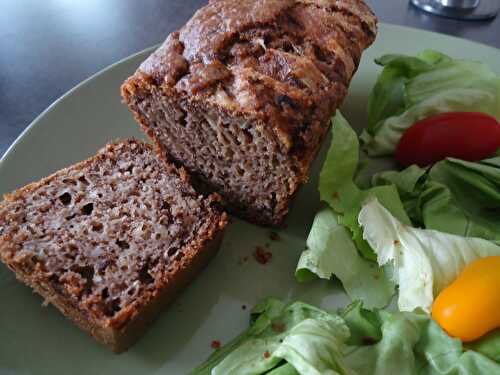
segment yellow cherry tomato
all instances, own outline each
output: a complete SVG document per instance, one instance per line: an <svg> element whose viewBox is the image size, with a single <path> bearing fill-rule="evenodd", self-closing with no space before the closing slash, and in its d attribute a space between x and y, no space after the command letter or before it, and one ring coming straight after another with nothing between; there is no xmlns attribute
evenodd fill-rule
<svg viewBox="0 0 500 375"><path fill-rule="evenodd" d="M473 341L481 337L490 331L500 327L500 256L491 256L474 261L465 268L456 280L440 293L433 303L432 310L432 317L450 336L458 338L465 342Z"/></svg>

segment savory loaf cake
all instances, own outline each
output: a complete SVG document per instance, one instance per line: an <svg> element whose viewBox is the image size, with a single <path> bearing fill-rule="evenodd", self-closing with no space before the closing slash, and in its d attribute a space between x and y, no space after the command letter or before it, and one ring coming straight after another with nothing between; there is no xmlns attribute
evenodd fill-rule
<svg viewBox="0 0 500 375"><path fill-rule="evenodd" d="M7 195L0 205L0 258L16 275L18 279L30 286L83 329L116 352L124 351L134 343L161 310L182 287L186 285L217 251L226 222L226 215L220 210L219 198L215 194L206 198L193 191L186 172L157 158L148 144L134 140L127 140L105 146L96 156Z"/></svg>
<svg viewBox="0 0 500 375"><path fill-rule="evenodd" d="M307 181L310 166L330 125L330 119L344 98L363 51L375 38L377 20L368 7L360 0L216 0L200 9L184 27L170 35L160 48L152 54L122 86L122 96L144 130L161 150L183 166L209 189L219 192L231 211L255 223L280 225L287 213L290 200L301 184Z"/></svg>

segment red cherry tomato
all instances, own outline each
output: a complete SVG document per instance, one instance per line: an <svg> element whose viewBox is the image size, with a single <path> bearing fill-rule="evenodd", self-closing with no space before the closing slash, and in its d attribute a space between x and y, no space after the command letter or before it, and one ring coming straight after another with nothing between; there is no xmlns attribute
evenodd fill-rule
<svg viewBox="0 0 500 375"><path fill-rule="evenodd" d="M495 118L483 113L473 112L451 112L432 116L417 122L405 131L400 140L395 153L395 157L398 162L405 166L416 164L422 167L430 165L447 157L452 157L464 160L473 161L481 160L494 154L500 147L500 125Z"/></svg>

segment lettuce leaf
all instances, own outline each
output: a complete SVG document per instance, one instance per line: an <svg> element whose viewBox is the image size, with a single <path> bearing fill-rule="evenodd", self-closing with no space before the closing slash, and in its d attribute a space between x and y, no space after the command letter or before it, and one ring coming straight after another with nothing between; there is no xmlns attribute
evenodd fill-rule
<svg viewBox="0 0 500 375"><path fill-rule="evenodd" d="M270 373L277 374L344 375L356 374L344 365L344 357L345 343L350 335L349 329L342 318L301 302L297 302L287 306L274 299L268 299L257 306L252 312L256 317L255 323L245 332L232 342L215 353L207 362L191 372L191 375L212 374L210 375L237 374L245 375Z"/></svg>
<svg viewBox="0 0 500 375"><path fill-rule="evenodd" d="M338 222L349 229L357 247L365 258L375 260L372 250L362 238L362 232L357 219L363 201L370 196L377 197L391 213L403 222L409 224L410 220L407 215L402 204L395 186L378 186L365 190L360 189L355 183L354 179L358 168L359 158L359 142L356 134L339 111L332 121L332 141L320 174L319 187L321 200L327 202L338 216Z"/></svg>
<svg viewBox="0 0 500 375"><path fill-rule="evenodd" d="M389 374L408 375L422 374L473 375L481 373L495 375L500 374L500 365L483 355L472 350L465 351L460 341L449 337L428 315L422 313L375 311L366 310L359 301L336 313L330 313L298 301L287 306L278 300L268 299L253 310L255 318L250 328L229 344L216 352L201 366L192 371L191 375L209 374L214 375L252 374L293 375L335 375L339 374L362 375L385 375Z"/></svg>
<svg viewBox="0 0 500 375"><path fill-rule="evenodd" d="M387 270L378 267L373 250L362 236L362 230L358 222L358 216L363 202L369 197L377 197L389 211L404 223L411 224L400 199L396 186L378 186L368 189L361 189L354 181L358 169L359 155L359 143L356 134L341 114L337 113L333 120L332 133L332 142L320 174L319 188L321 199L329 204L330 208L325 208L317 214L307 241L307 246L298 263L296 277L301 282L317 277L329 279L334 275L340 280L351 299L362 299L369 308L387 306L395 292L394 284L387 275Z"/></svg>
<svg viewBox="0 0 500 375"><path fill-rule="evenodd" d="M479 237L500 244L500 158L499 156L478 162L469 162L451 158L438 162L428 171L417 166L412 166L402 171L386 171L375 175L372 180L373 185L382 185L393 184L397 186L403 204L413 223L426 228L467 237Z"/></svg>
<svg viewBox="0 0 500 375"><path fill-rule="evenodd" d="M380 172L373 175L372 180L372 186L389 185L393 185L397 187L400 198L401 199L405 210L412 221L421 224L422 222L422 210L420 206L420 196L423 190L423 185L428 179L427 171L425 169L421 168L416 165L413 165L401 171L396 171L392 170Z"/></svg>
<svg viewBox="0 0 500 375"><path fill-rule="evenodd" d="M432 50L427 50L416 56L386 55L375 61L384 67L369 98L368 119L368 126L361 136L365 149L369 155L391 155L404 131L417 121L438 113L457 111L474 111L487 113L500 120L500 78L484 63L473 61L454 59Z"/></svg>
<svg viewBox="0 0 500 375"><path fill-rule="evenodd" d="M432 50L426 50L415 57L402 55L385 55L375 60L377 64L383 66L384 68L377 81L369 98L368 107L368 120L367 131L371 134L375 133L377 125L383 120L391 116L402 113L406 107L405 96L405 84L412 78L421 73L429 71L438 63L451 60L448 56Z"/></svg>
<svg viewBox="0 0 500 375"><path fill-rule="evenodd" d="M421 193L422 221L426 227L450 233L471 237L478 237L490 240L500 244L500 156L478 162L471 162L450 158L436 164L429 172L430 185Z"/></svg>
<svg viewBox="0 0 500 375"><path fill-rule="evenodd" d="M451 375L500 374L500 365L481 354L471 350L465 351L460 340L450 338L436 323L425 314L404 312L391 313L384 311L377 312L381 325L382 339L374 345L364 346L359 346L347 356L347 364L360 375L384 375L388 374L409 375L419 374L432 375Z"/></svg>
<svg viewBox="0 0 500 375"><path fill-rule="evenodd" d="M500 247L492 242L478 238L468 238L449 234L433 230L419 229L408 226L397 219L374 198L364 205L359 215L359 222L363 229L363 236L374 250L377 255L377 260L380 266L388 264L393 264L395 281L399 286L398 308L402 311L412 311L419 308L425 311L430 312L434 297L456 279L465 266L478 258L494 255L500 255Z"/></svg>
<svg viewBox="0 0 500 375"><path fill-rule="evenodd" d="M481 353L491 359L499 363L500 363L500 330L495 330L477 341L470 343L466 344L467 349L476 351Z"/></svg>
<svg viewBox="0 0 500 375"><path fill-rule="evenodd" d="M368 308L387 306L395 292L395 286L390 277L387 276L383 268L378 267L376 263L363 258L358 252L349 232L346 228L338 223L337 216L330 208L325 208L316 215L307 240L307 249L302 253L297 267L296 278L301 282L309 280L315 275L323 279L330 279L334 274L341 282L346 292L352 300L361 299Z"/></svg>

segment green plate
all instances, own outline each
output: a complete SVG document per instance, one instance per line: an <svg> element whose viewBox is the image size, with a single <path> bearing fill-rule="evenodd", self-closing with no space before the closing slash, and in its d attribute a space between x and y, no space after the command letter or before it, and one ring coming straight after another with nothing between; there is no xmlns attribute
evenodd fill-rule
<svg viewBox="0 0 500 375"><path fill-rule="evenodd" d="M223 344L247 327L249 308L262 298L270 295L286 299L299 299L327 308L343 307L349 300L336 282L317 281L302 285L294 281L294 270L315 213L320 204L316 187L318 170L325 152L324 146L309 182L300 192L293 205L286 230L280 231L280 241L271 241L268 230L236 220L229 226L221 251L208 267L171 306L132 349L122 355L115 355L100 346L66 319L53 306L43 307L41 298L16 281L11 271L0 265L0 374L184 374L212 353L211 340L220 340ZM76 87L56 102L35 120L10 148L0 163L0 193L5 193L89 156L111 139L142 135L120 99L119 86L153 50L148 49L109 67ZM376 56L387 53L414 53L425 48L434 48L456 57L482 60L500 73L500 50L443 35L388 25L381 25L377 42L366 52L343 109L344 114L359 130L364 126L367 97L379 71L373 61ZM270 246L274 257L268 265L260 265L252 257L255 246Z"/></svg>

